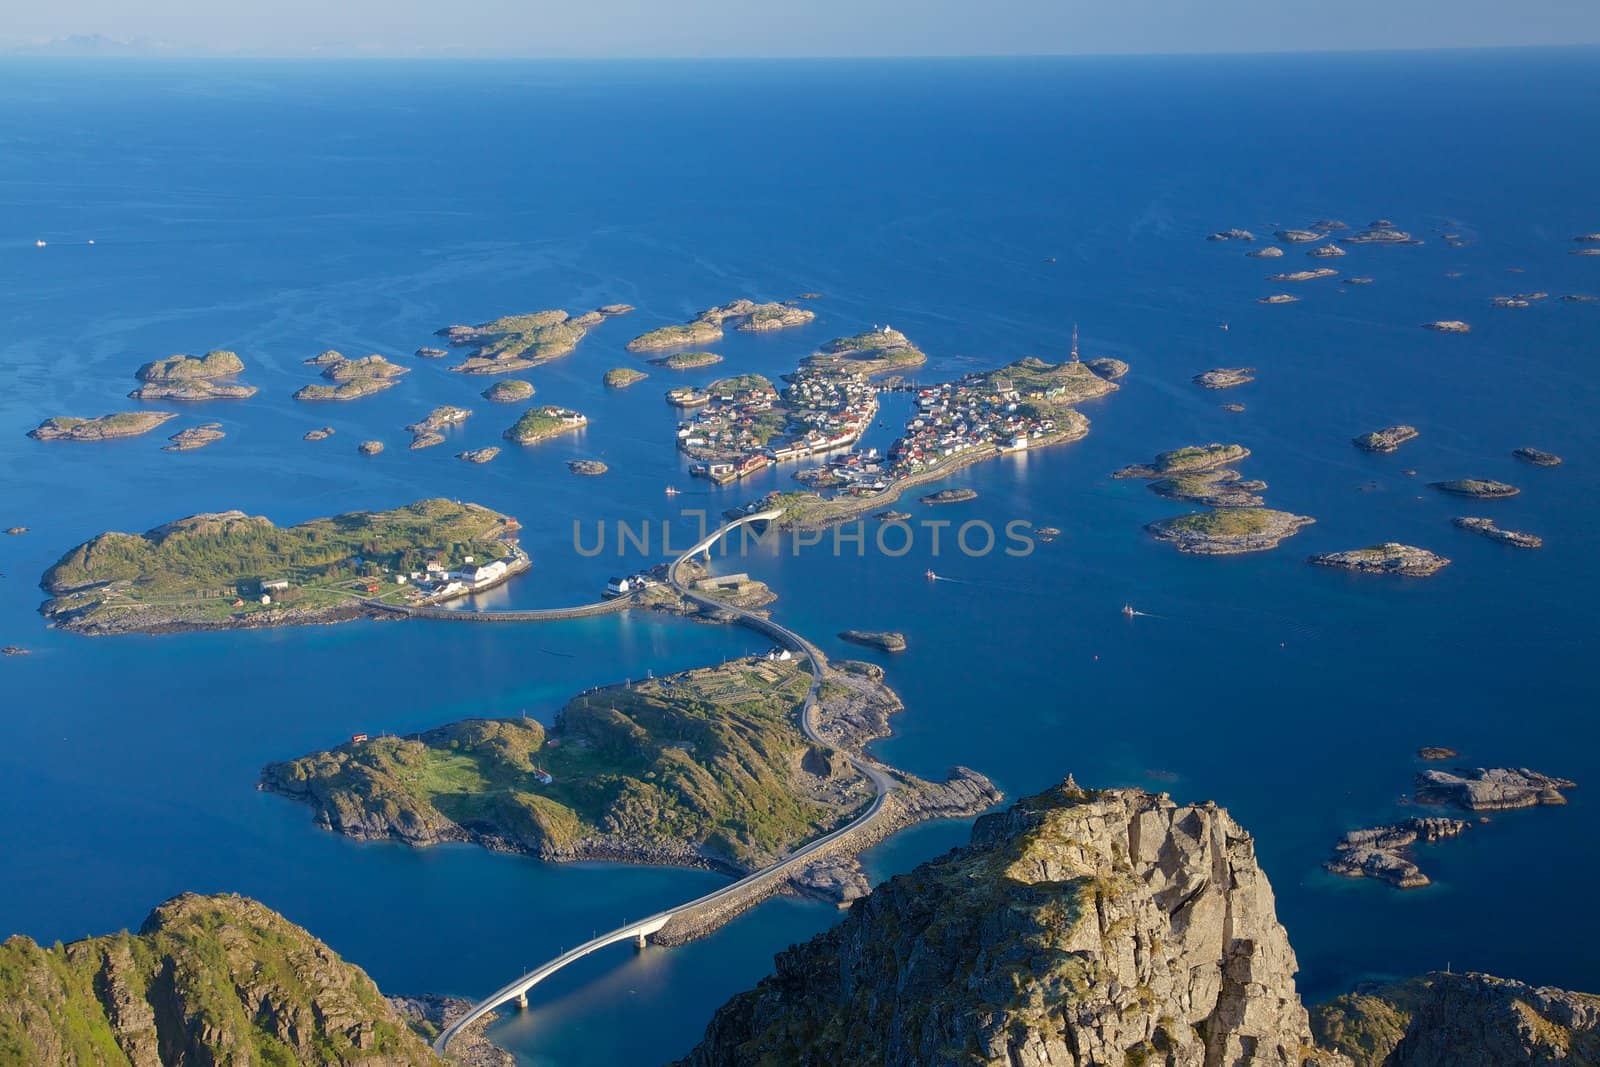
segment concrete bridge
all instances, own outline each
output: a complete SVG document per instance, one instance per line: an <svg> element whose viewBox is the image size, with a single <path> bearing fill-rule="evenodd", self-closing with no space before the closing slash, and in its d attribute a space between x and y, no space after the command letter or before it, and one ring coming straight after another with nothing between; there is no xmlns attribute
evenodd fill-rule
<svg viewBox="0 0 1600 1067"><path fill-rule="evenodd" d="M734 914L778 891L795 868L873 823L883 814L896 780L883 768L866 758L844 752L851 765L868 779L876 792L873 801L856 817L844 826L816 838L778 862L708 894L636 922L629 923L566 952L490 995L440 1034L433 1047L442 1056L449 1043L461 1030L509 1002L526 1008L528 990L573 961L612 944L632 940L640 950L653 938L672 938L674 926L686 930L719 913ZM682 565L695 555L706 552L737 525L775 520L782 512L776 508L732 520L676 558L666 570L667 581L681 597L733 616L735 620L780 642L806 658L814 679L800 708L799 723L803 734L816 745L828 745L815 729L813 714L827 670L827 661L821 652L804 637L770 619L693 591L677 576Z"/></svg>

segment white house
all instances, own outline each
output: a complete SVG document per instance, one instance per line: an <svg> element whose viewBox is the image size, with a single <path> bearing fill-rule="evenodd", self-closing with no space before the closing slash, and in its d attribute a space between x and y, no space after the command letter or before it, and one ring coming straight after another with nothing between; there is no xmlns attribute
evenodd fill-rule
<svg viewBox="0 0 1600 1067"><path fill-rule="evenodd" d="M633 588L633 582L628 577L611 577L606 586L606 596L620 596L628 594Z"/></svg>

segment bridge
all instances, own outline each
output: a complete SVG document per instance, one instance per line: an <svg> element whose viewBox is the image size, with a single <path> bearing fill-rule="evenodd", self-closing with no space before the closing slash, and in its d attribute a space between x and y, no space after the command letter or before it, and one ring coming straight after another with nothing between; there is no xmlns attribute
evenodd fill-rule
<svg viewBox="0 0 1600 1067"><path fill-rule="evenodd" d="M876 795L869 805L846 825L816 838L778 862L701 897L608 932L570 950L513 981L480 1002L438 1036L433 1047L442 1057L450 1041L462 1030L509 1002L526 1008L528 990L572 962L602 948L631 939L640 950L653 938L672 934L672 924L690 928L697 917L741 910L777 891L795 867L875 822L883 813L896 781L885 769L866 758L845 751L846 760L872 784ZM678 577L681 566L698 553L706 552L733 528L749 523L771 521L781 516L781 510L771 509L733 519L670 562L665 579L677 594L703 607L717 610L795 650L807 659L813 680L800 709L799 725L806 738L819 746L828 744L817 732L812 716L827 672L827 662L821 651L796 632L762 616L693 591Z"/></svg>

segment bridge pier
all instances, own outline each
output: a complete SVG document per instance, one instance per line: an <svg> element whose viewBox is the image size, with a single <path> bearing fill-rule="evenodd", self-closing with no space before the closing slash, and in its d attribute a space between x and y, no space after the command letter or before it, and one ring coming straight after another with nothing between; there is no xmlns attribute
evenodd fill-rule
<svg viewBox="0 0 1600 1067"><path fill-rule="evenodd" d="M647 935L642 931L637 933L635 939L636 949L643 951L647 946Z"/></svg>
<svg viewBox="0 0 1600 1067"><path fill-rule="evenodd" d="M528 1008L528 999L525 992L517 994L515 1002L519 1010L526 1011Z"/></svg>

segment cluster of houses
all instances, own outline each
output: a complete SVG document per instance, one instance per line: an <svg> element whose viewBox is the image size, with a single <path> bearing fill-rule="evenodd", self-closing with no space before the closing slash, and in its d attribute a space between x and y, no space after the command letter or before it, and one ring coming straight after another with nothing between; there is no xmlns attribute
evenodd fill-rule
<svg viewBox="0 0 1600 1067"><path fill-rule="evenodd" d="M916 414L908 422L905 434L892 445L889 458L895 474L913 474L977 447L992 446L1004 451L1026 450L1034 439L1051 434L1056 428L1055 420L1035 415L1008 378L980 374L917 391Z"/></svg>
<svg viewBox="0 0 1600 1067"><path fill-rule="evenodd" d="M781 396L763 379L731 379L734 384L709 395L709 403L678 428L679 449L696 461L691 467L691 473L723 485L755 473L775 463L848 447L866 431L876 414L878 405L876 390L860 375L832 370L804 369L797 371ZM780 441L772 431L775 421L782 425Z"/></svg>

